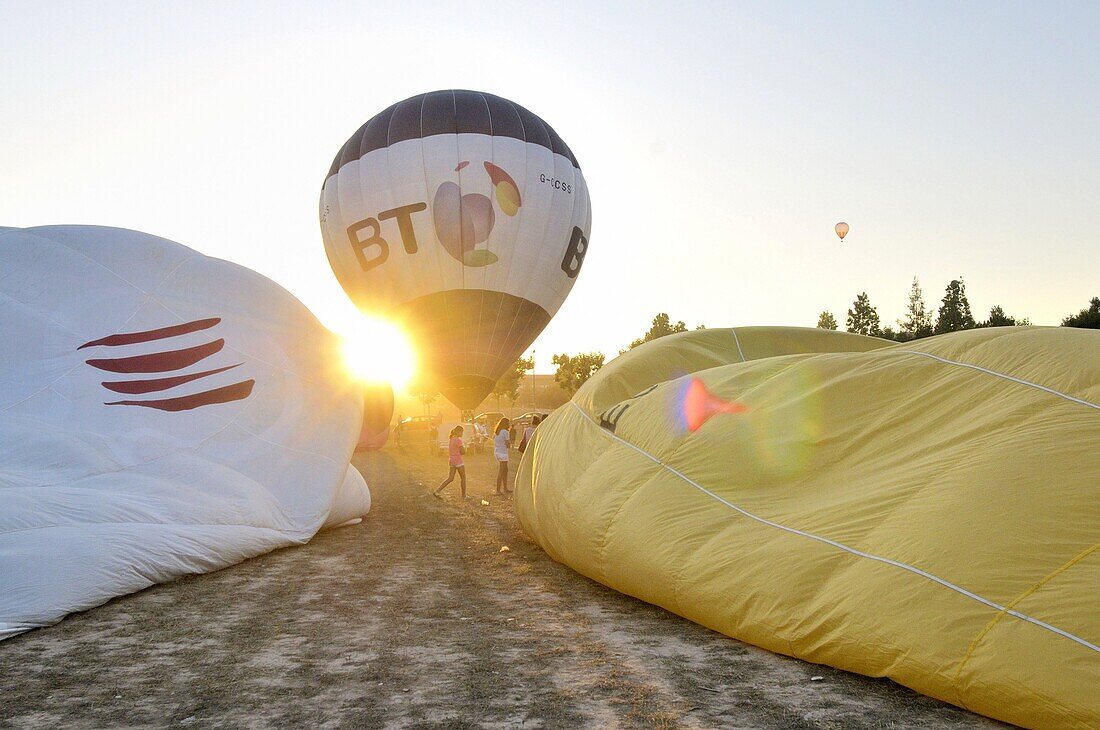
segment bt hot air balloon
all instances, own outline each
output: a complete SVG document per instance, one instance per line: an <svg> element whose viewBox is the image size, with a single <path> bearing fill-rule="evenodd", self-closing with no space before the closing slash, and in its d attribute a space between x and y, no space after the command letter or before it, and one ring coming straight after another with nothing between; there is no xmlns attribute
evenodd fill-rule
<svg viewBox="0 0 1100 730"><path fill-rule="evenodd" d="M843 240L849 231L849 225L844 222L839 222L835 225L834 229L839 238L843 241Z"/></svg>
<svg viewBox="0 0 1100 730"><path fill-rule="evenodd" d="M571 289L587 253L592 218L588 190L575 156L552 128L533 113L506 99L476 91L450 90L421 94L392 105L368 121L348 140L337 155L324 182L319 205L322 234L329 261L342 287L360 309L389 316L401 324L415 341L425 368L451 403L466 411L475 408L491 391L496 381L546 326Z"/></svg>

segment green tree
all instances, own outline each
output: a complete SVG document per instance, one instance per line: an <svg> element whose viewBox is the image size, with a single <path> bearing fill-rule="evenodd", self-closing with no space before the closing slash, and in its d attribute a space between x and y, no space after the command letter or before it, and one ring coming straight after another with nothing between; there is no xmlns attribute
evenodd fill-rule
<svg viewBox="0 0 1100 730"><path fill-rule="evenodd" d="M1085 328L1100 329L1100 297L1093 297L1090 301L1089 307L1081 310L1078 314L1067 317L1061 322L1062 326L1081 328Z"/></svg>
<svg viewBox="0 0 1100 730"><path fill-rule="evenodd" d="M1001 306L995 305L990 311L988 319L978 324L977 327L995 327L1025 325L1029 325L1030 321L1026 318L1022 318L1018 319L1006 314Z"/></svg>
<svg viewBox="0 0 1100 730"><path fill-rule="evenodd" d="M900 341L908 341L930 336L933 332L931 314L927 309L918 279L914 277L909 296L905 319L898 321L900 329L896 338Z"/></svg>
<svg viewBox="0 0 1100 730"><path fill-rule="evenodd" d="M853 304L853 308L848 310L846 322L846 331L871 336L878 336L880 332L880 319L876 309L870 305L868 295L863 291L857 297Z"/></svg>
<svg viewBox="0 0 1100 730"><path fill-rule="evenodd" d="M506 373L500 377L494 387L492 394L496 397L499 410L501 398L505 398L514 406L519 397L521 383L526 372L532 370L534 366L534 357L525 358L521 357L515 361Z"/></svg>
<svg viewBox="0 0 1100 730"><path fill-rule="evenodd" d="M566 354L554 355L551 362L559 367L555 374L555 382L567 393L571 396L597 371L604 365L605 354L597 352L591 353L582 353L572 357Z"/></svg>
<svg viewBox="0 0 1100 730"><path fill-rule="evenodd" d="M653 318L651 328L647 331L643 337L632 341L626 350L620 351L620 354L652 340L671 334L688 331L684 321L679 321L674 324L671 323L669 315L663 312L658 314Z"/></svg>
<svg viewBox="0 0 1100 730"><path fill-rule="evenodd" d="M828 311L823 311L819 316L816 327L819 328L829 330L838 330L838 324L833 314Z"/></svg>
<svg viewBox="0 0 1100 730"><path fill-rule="evenodd" d="M965 285L961 278L951 281L946 288L944 297L941 304L934 330L936 334L946 333L975 328L976 324L971 312L965 289Z"/></svg>
<svg viewBox="0 0 1100 730"><path fill-rule="evenodd" d="M878 336L882 338L897 341L906 341L901 339L901 333L895 332L893 328L888 325L879 332Z"/></svg>

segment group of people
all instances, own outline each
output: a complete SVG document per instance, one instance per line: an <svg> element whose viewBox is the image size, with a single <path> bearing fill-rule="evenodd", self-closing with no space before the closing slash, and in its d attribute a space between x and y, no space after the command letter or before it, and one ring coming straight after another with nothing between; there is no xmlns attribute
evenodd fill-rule
<svg viewBox="0 0 1100 730"><path fill-rule="evenodd" d="M513 491L508 485L508 465L512 437L511 433L512 425L510 418L503 417L497 422L493 432L493 454L498 463L498 469L495 487L497 495L509 494ZM438 497L443 489L453 482L456 474L460 477L461 496L464 500L467 495L467 484L463 456L466 450L462 440L464 429L463 425L457 425L450 431L448 448L449 460L449 474L431 494ZM535 430L541 421L540 416L534 416L524 431L518 448L522 454L532 440Z"/></svg>

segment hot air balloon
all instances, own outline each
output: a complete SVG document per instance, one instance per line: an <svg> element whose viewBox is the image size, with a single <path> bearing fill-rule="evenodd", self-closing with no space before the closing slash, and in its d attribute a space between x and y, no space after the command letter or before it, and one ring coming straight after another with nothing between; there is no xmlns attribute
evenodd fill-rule
<svg viewBox="0 0 1100 730"><path fill-rule="evenodd" d="M451 90L421 94L392 105L368 121L342 146L324 182L319 203L322 234L329 261L342 287L361 310L395 319L415 341L426 373L453 404L466 411L475 408L548 323L571 289L587 253L591 222L589 193L575 156L550 126L525 108L497 96L473 91Z"/></svg>
<svg viewBox="0 0 1100 730"><path fill-rule="evenodd" d="M361 387L347 377L338 357L338 340L290 293L257 273L146 233L96 226L51 226L27 229L0 229L0 442L0 639L180 575L215 570L280 547L303 543L324 526L334 526L366 514L371 496L360 473L348 464L363 424Z"/></svg>
<svg viewBox="0 0 1100 730"><path fill-rule="evenodd" d="M838 222L835 226L834 231L842 241L847 234L849 230L849 225L844 222Z"/></svg>
<svg viewBox="0 0 1100 730"><path fill-rule="evenodd" d="M921 692L1024 727L1100 728L1100 615L1096 602L1100 576L1100 332L1062 327L1005 327L967 330L902 344L819 328L741 327L677 333L629 351L598 371L537 429L516 473L515 512L522 527L550 556L597 581L746 642L817 663L899 682Z"/></svg>

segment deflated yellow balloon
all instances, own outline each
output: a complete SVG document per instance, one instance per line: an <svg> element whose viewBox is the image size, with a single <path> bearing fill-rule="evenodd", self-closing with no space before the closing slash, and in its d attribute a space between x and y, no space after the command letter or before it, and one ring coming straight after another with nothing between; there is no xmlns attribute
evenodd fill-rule
<svg viewBox="0 0 1100 730"><path fill-rule="evenodd" d="M807 660L894 681L926 694L1017 725L1034 728L1100 728L1100 612L1096 608L1100 569L1100 332L1068 327L994 327L951 333L902 344L835 331L773 327L742 327L681 332L637 347L603 367L537 429L518 466L514 506L520 525L551 557L604 584L746 642Z"/></svg>

